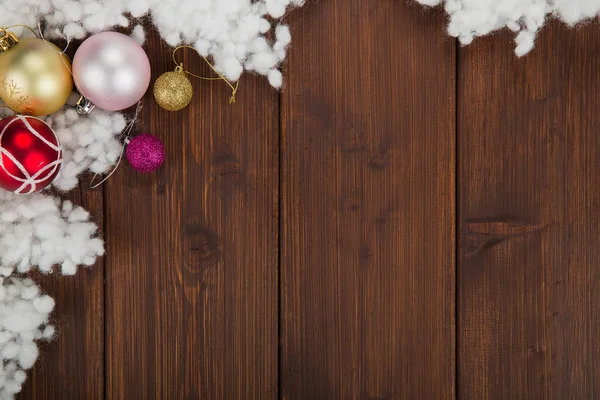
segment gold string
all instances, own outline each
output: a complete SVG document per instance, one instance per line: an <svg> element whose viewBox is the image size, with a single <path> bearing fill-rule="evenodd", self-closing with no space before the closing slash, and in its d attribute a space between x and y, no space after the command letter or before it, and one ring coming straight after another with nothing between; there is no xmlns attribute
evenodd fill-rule
<svg viewBox="0 0 600 400"><path fill-rule="evenodd" d="M185 73L189 75L198 79L210 81L222 80L230 87L232 91L232 95L229 100L229 104L235 103L235 99L239 86L239 81L234 85L227 79L209 62L207 58L198 52L194 47L187 45L180 45L173 50L172 57L174 62L176 66L181 67ZM188 48L194 50L201 56L211 69L219 77L203 77L192 73L184 69L183 68L183 63L179 63L176 58L176 52L184 48Z"/></svg>
<svg viewBox="0 0 600 400"><path fill-rule="evenodd" d="M65 49L61 51L57 51L52 48L49 41L47 41L42 32L41 23L38 23L38 30L39 34L32 28L26 25L22 24L16 24L8 26L4 28L0 26L0 33L6 33L8 29L19 27L25 28L32 32L37 38L41 38L48 47L55 52L60 55L64 55L70 61L71 61L70 57L65 53L71 43L71 39L67 36L67 43ZM69 71L73 76L71 68L61 57L61 60L65 66Z"/></svg>
<svg viewBox="0 0 600 400"><path fill-rule="evenodd" d="M17 27L20 27L25 28L32 32L37 38L38 36L34 29L26 25L22 24L15 24L2 28L1 26L0 28L0 32L6 32L6 30Z"/></svg>
<svg viewBox="0 0 600 400"><path fill-rule="evenodd" d="M44 37L41 26L41 23L38 23L39 37L36 33L36 36L42 39L48 48L60 55L62 55L70 61L71 65L67 64L61 56L61 61L67 69L72 77L77 89L83 97L87 99L87 97L83 90L79 89L72 70L72 61L70 57L66 53L71 42L71 39L67 34L66 39L67 42L65 48L61 51L56 50L50 46L51 42L50 42Z"/></svg>
<svg viewBox="0 0 600 400"><path fill-rule="evenodd" d="M51 44L50 42L46 40L42 31L41 24L42 23L38 23L38 25L39 37L43 40L47 47L56 52L50 45ZM58 55L63 55L71 61L72 61L68 55L66 53L71 42L71 38L67 35L66 40L67 42L65 48L61 51L56 53L60 54ZM66 65L63 60L63 64L68 68L72 76L72 72L70 67L67 64Z"/></svg>

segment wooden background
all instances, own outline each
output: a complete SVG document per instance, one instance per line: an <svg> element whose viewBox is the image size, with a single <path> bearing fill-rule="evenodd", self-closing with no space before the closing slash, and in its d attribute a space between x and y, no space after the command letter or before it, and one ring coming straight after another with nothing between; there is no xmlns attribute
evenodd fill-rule
<svg viewBox="0 0 600 400"><path fill-rule="evenodd" d="M168 164L155 175L141 175L124 166L101 190L77 190L71 197L92 211L106 238L107 254L94 268L82 271L73 279L43 277L40 284L56 299L57 340L45 346L20 398L27 399L589 399L600 397L600 112L600 30L596 23L572 30L553 22L542 31L533 52L520 60L513 55L513 35L502 33L478 40L464 49L445 34L446 15L405 0L314 0L289 15L294 41L284 68L286 88L279 94L263 78L244 76L236 105L226 104L230 93L224 84L195 81L195 103L180 113L167 113L147 95L139 129L161 136L168 150ZM169 49L152 33L148 45L154 78L172 68ZM191 71L209 73L198 57L188 52L184 61Z"/></svg>

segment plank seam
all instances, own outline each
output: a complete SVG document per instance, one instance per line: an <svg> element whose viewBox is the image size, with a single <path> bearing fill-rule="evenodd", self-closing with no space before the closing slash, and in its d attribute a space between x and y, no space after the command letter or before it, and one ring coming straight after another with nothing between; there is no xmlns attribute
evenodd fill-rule
<svg viewBox="0 0 600 400"><path fill-rule="evenodd" d="M455 268L454 272L455 308L454 312L455 328L455 341L454 345L455 357L455 398L460 399L460 378L459 376L460 368L459 333L460 335L459 303L460 299L459 290L460 242L460 187L459 183L460 175L460 169L459 158L460 156L459 147L459 61L460 47L456 38L455 40L455 119L454 123L455 135L455 211L455 239L454 247L455 251L454 258Z"/></svg>
<svg viewBox="0 0 600 400"><path fill-rule="evenodd" d="M278 195L277 204L277 220L278 224L277 245L277 280L278 284L277 297L277 339L278 343L277 350L277 398L282 399L282 262L282 242L283 229L282 206L282 153L282 134L283 130L282 105L282 92L280 91L278 95L279 120L278 123L278 163L277 167L278 175L277 191Z"/></svg>
<svg viewBox="0 0 600 400"><path fill-rule="evenodd" d="M108 332L107 321L107 258L106 256L102 258L103 268L102 298L103 320L103 342L102 346L103 356L103 364L102 371L103 375L102 379L103 383L103 399L107 399L108 372L107 368L108 366L107 357L108 359L107 350L107 334ZM105 243L106 241L106 236L108 226L107 219L108 221L107 209L108 199L107 188L108 184L102 187L102 211L103 216L102 227L105 237Z"/></svg>

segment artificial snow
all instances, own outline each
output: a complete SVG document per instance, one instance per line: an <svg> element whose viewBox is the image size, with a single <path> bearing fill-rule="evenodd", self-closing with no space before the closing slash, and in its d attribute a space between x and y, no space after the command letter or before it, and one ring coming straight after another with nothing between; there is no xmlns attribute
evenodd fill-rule
<svg viewBox="0 0 600 400"><path fill-rule="evenodd" d="M104 254L103 241L96 237L98 227L89 220L89 213L81 207L76 207L69 201L62 202L57 198L39 193L23 196L0 191L0 276L9 277L15 272L24 273L36 268L45 273L52 272L53 267L58 265L61 273L65 275L74 275L78 265L92 266L97 257Z"/></svg>
<svg viewBox="0 0 600 400"><path fill-rule="evenodd" d="M65 275L75 275L78 265L92 266L98 256L105 254L102 240L96 236L97 226L89 220L89 213L80 207L76 207L69 201L62 202L57 198L39 193L21 196L6 192L0 190L0 399L11 399L19 392L26 377L25 371L33 366L38 356L38 349L34 341L39 339L50 340L54 333L54 327L47 325L48 317L54 306L54 301L50 296L42 295L39 288L29 279L14 275L27 272L34 267L45 273L50 273L56 265L59 272Z"/></svg>
<svg viewBox="0 0 600 400"><path fill-rule="evenodd" d="M25 370L32 367L38 356L37 340L50 340L54 333L54 327L48 324L50 312L54 309L54 300L50 297L41 293L40 288L29 278L14 278L0 278L0 399L12 399L16 393L21 392L21 387L26 378Z"/></svg>
<svg viewBox="0 0 600 400"><path fill-rule="evenodd" d="M18 1L0 0L3 4L0 16L0 27L15 24L24 24L36 26L42 19L45 23L45 30L48 38L64 37L82 39L91 34L117 27L130 28L130 15L134 19L149 16L162 38L172 47L183 43L192 45L204 56L209 56L214 60L215 68L231 81L237 81L245 70L267 76L270 84L279 89L283 84L277 73L286 53L291 37L287 28L279 22L289 7L302 5L304 0L131 0L22 0ZM145 35L141 27L135 27L132 35L136 41L143 42ZM275 40L268 40L267 35L275 27Z"/></svg>
<svg viewBox="0 0 600 400"><path fill-rule="evenodd" d="M600 0L416 0L421 4L431 6L443 4L450 18L448 29L449 36L457 37L462 45L470 44L475 37L483 36L500 29L507 28L516 33L515 41L516 45L515 52L517 56L523 56L532 50L537 33L549 17L556 17L571 26L588 19L596 17L600 12Z"/></svg>
<svg viewBox="0 0 600 400"><path fill-rule="evenodd" d="M46 123L54 130L61 144L63 151L63 163L59 174L52 185L62 191L72 190L79 184L79 176L83 173L89 171L95 174L106 174L117 161L121 153L122 145L121 134L126 125L125 117L120 113L104 111L97 109L87 115L83 116L77 113L73 106L78 96L74 95L66 106L58 112L45 119Z"/></svg>

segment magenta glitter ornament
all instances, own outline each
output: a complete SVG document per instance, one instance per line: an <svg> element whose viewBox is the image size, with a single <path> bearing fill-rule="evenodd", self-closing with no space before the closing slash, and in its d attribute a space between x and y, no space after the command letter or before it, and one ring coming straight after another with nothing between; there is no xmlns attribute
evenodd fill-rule
<svg viewBox="0 0 600 400"><path fill-rule="evenodd" d="M117 32L101 32L90 37L83 42L77 51L73 60L72 68L74 81L81 95L100 109L111 111L123 110L134 105L143 97L149 86L151 77L150 63L147 55L141 46L128 36Z"/></svg>
<svg viewBox="0 0 600 400"><path fill-rule="evenodd" d="M153 172L160 168L166 157L165 149L160 139L149 134L141 134L143 135L136 136L129 140L126 151L126 156L131 166L139 172Z"/></svg>

